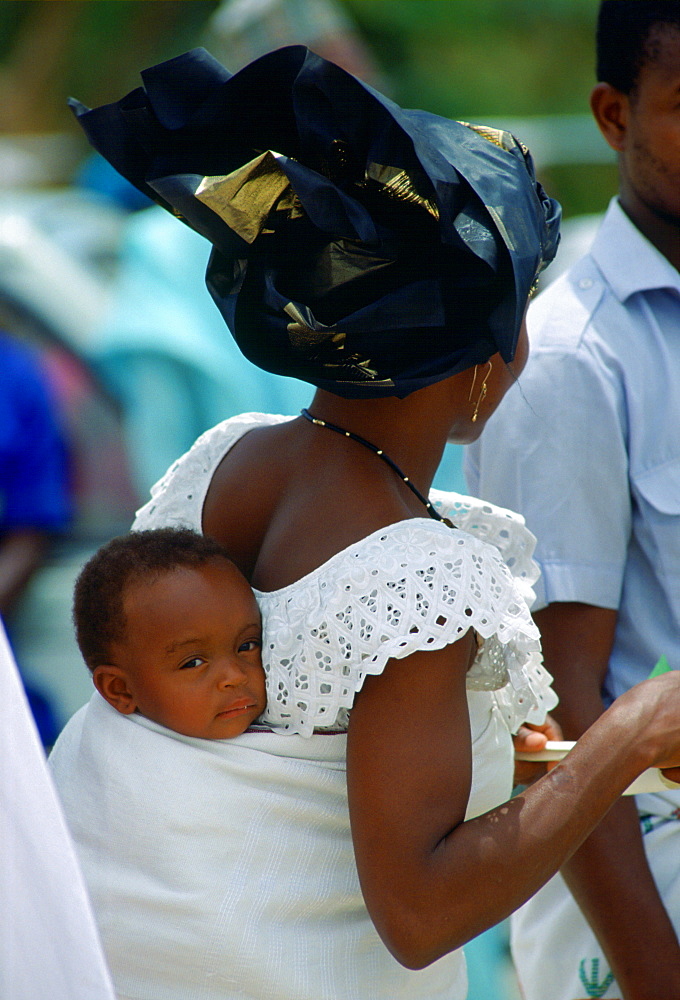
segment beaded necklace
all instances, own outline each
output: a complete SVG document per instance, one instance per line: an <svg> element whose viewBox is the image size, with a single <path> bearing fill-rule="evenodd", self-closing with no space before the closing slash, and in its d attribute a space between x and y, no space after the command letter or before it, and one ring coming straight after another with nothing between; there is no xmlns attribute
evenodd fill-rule
<svg viewBox="0 0 680 1000"><path fill-rule="evenodd" d="M301 409L302 417L314 425L326 428L342 435L364 446L375 454L391 468L426 508L430 517L445 524L452 528L456 526L447 518L438 513L431 502L422 495L400 468L384 451L362 437L337 425L313 416L307 409Z"/></svg>

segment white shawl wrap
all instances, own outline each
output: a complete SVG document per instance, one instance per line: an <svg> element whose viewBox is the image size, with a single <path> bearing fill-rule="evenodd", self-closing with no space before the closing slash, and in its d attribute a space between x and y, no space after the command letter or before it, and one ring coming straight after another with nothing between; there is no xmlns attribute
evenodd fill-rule
<svg viewBox="0 0 680 1000"><path fill-rule="evenodd" d="M457 1000L467 993L463 954L457 951L419 973L404 969L391 957L378 937L363 903L356 873L348 816L345 773L346 735L285 736L269 732L249 732L232 741L209 741L181 736L139 716L121 716L97 694L69 722L49 759L87 880L106 953L119 996L128 1000L389 1000ZM471 691L469 695L475 763L469 815L482 813L510 794L512 764L509 733L491 692Z"/></svg>

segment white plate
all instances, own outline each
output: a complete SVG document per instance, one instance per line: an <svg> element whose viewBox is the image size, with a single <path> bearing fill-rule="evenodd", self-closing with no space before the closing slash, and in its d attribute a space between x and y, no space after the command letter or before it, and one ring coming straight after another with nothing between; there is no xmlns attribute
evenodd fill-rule
<svg viewBox="0 0 680 1000"><path fill-rule="evenodd" d="M639 775L623 794L627 795L674 790L680 789L680 784L671 781L664 777L660 770L656 768L650 768ZM575 745L573 741L548 741L544 749L535 753L528 753L519 752L514 755L517 760L544 762L561 760Z"/></svg>
<svg viewBox="0 0 680 1000"><path fill-rule="evenodd" d="M574 741L548 741L544 749L535 753L525 752L515 752L515 759L520 760L543 762L561 760L575 744Z"/></svg>

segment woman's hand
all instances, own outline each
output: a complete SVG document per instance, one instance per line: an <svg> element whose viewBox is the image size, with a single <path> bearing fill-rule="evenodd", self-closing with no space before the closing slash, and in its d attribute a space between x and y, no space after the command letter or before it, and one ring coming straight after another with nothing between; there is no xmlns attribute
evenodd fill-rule
<svg viewBox="0 0 680 1000"><path fill-rule="evenodd" d="M564 738L558 723L548 714L544 723L540 725L524 723L513 737L515 752L528 753L537 753L544 749L548 741L560 741ZM515 786L528 786L546 773L556 762L547 762L515 760L514 780Z"/></svg>
<svg viewBox="0 0 680 1000"><path fill-rule="evenodd" d="M640 728L640 745L651 750L653 755L648 765L661 769L665 777L674 782L680 782L680 671L674 670L662 675L645 680L632 688L613 703L612 708L619 704L628 706L629 701L635 702L633 720L639 727L642 713L648 711L650 705L653 714L649 722Z"/></svg>

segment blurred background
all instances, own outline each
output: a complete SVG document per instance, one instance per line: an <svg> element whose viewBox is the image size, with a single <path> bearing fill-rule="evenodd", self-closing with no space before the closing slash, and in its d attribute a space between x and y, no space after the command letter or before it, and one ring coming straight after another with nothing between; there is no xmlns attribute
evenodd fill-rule
<svg viewBox="0 0 680 1000"><path fill-rule="evenodd" d="M508 128L531 148L543 185L563 203L565 223L562 247L545 280L551 279L587 248L599 215L616 189L616 163L590 117L587 98L594 81L594 29L598 0L260 0L8 0L0 5L0 384L5 405L0 407L0 605L46 747L69 717L91 694L91 683L71 635L70 604L73 582L80 566L98 545L126 529L155 479L207 427L243 409L294 413L310 399L308 387L259 372L237 353L202 282L209 249L202 239L148 203L89 150L65 103L70 95L91 106L113 100L139 85L138 70L203 44L232 71L280 44L302 43L344 66L405 106L426 108L443 116ZM503 929L483 937L471 964L471 1000L516 997ZM434 485L464 491L460 450L450 445Z"/></svg>

